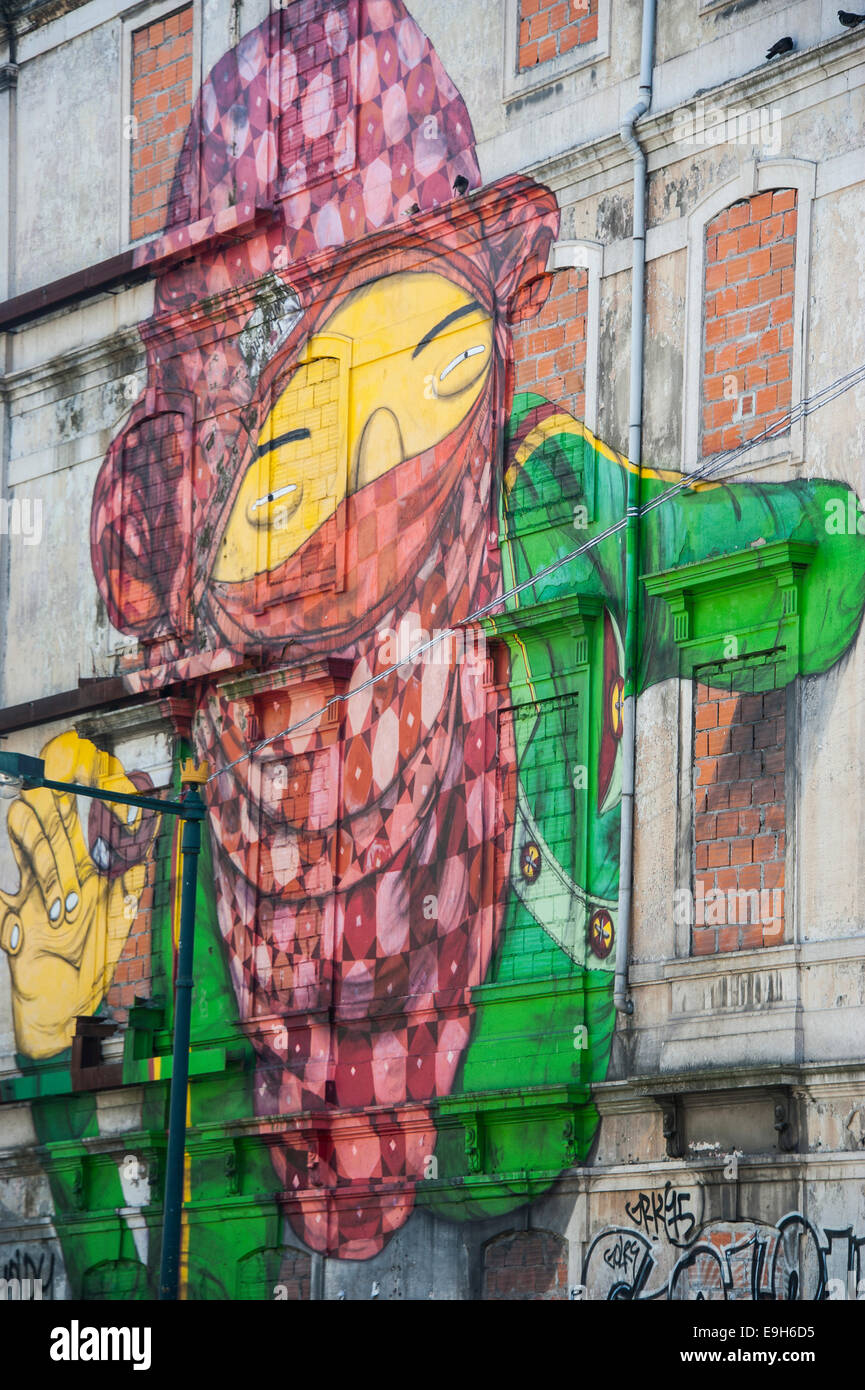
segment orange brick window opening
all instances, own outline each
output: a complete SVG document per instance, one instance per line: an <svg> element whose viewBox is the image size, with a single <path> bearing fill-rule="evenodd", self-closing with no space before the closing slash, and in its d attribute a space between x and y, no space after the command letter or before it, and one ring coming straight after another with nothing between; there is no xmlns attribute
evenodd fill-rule
<svg viewBox="0 0 865 1390"><path fill-rule="evenodd" d="M702 424L702 452L704 456L734 448L760 434L783 417L792 405L794 284L797 223L797 190L786 189L765 192L734 204L712 220L706 228L705 253Z"/></svg>
<svg viewBox="0 0 865 1390"><path fill-rule="evenodd" d="M133 894L123 900L122 913L130 923L126 940L106 991L106 1002L111 1009L116 1022L124 1023L136 998L151 998L153 981L152 938L152 913L163 904L156 899L165 892L156 885L157 873L171 867L165 862L170 852L170 840L157 841L158 866L154 860L148 861L146 884L136 906Z"/></svg>
<svg viewBox="0 0 865 1390"><path fill-rule="evenodd" d="M694 899L692 954L701 955L779 944L784 941L786 701L786 689L765 689L766 669L740 670L735 675L711 674L711 684L696 681L694 709L694 812L693 835Z"/></svg>
<svg viewBox="0 0 865 1390"><path fill-rule="evenodd" d="M187 7L135 32L132 37L131 137L130 237L133 241L161 230L165 224L170 193L190 116L192 96L193 17L192 6ZM194 214L190 207L178 206L173 221L184 222Z"/></svg>
<svg viewBox="0 0 865 1390"><path fill-rule="evenodd" d="M563 1301L568 1298L568 1258L567 1241L552 1232L510 1232L490 1242L484 1253L483 1301L514 1300Z"/></svg>
<svg viewBox="0 0 865 1390"><path fill-rule="evenodd" d="M586 331L588 300L588 272L582 268L567 268L553 272L549 294L539 314L513 326L514 392L535 392L557 402L580 421L585 417Z"/></svg>
<svg viewBox="0 0 865 1390"><path fill-rule="evenodd" d="M595 40L598 34L598 0L519 0L518 70L522 72Z"/></svg>

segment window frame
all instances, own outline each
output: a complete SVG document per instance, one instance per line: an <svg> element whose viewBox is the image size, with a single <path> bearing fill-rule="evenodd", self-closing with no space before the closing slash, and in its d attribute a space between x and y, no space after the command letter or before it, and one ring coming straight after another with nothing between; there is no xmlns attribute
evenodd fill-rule
<svg viewBox="0 0 865 1390"><path fill-rule="evenodd" d="M121 15L120 64L121 122L118 157L119 167L119 245L123 248L139 247L157 239L164 234L164 228L131 241L131 187L133 139L126 134L132 115L132 43L134 34L183 9L192 8L192 110L198 97L202 79L202 27L201 0L158 0L158 3L143 3L127 10ZM200 180L196 179L195 205L191 207L187 225L196 222L199 212Z"/></svg>
<svg viewBox="0 0 865 1390"><path fill-rule="evenodd" d="M687 222L687 278L682 402L681 471L688 475L723 455L701 455L701 429L704 371L703 351L706 226L733 203L771 190L796 189L797 197L796 254L794 268L792 388L791 407L793 411L806 395L808 304L812 207L816 194L817 163L796 159L748 160L739 175L713 190L694 209ZM801 418L792 422L788 433L751 447L730 465L730 471L742 472L744 462L746 468L778 462L799 467L805 460L805 422ZM721 468L716 476L725 476L725 469Z"/></svg>
<svg viewBox="0 0 865 1390"><path fill-rule="evenodd" d="M585 269L587 273L586 353L584 384L585 406L583 423L589 431L597 437L599 433L598 420L600 358L600 288L604 275L604 247L602 243L585 239L557 240L550 249L547 267L548 271L572 268Z"/></svg>
<svg viewBox="0 0 865 1390"><path fill-rule="evenodd" d="M566 54L557 56L522 72L518 69L520 12L520 0L507 0L504 9L503 93L501 98L505 104L516 101L531 93L552 85L574 72L610 56L610 0L598 0L598 37L585 45L576 47Z"/></svg>
<svg viewBox="0 0 865 1390"><path fill-rule="evenodd" d="M642 577L648 595L665 599L674 615L674 639L680 655L676 678L679 688L678 735L676 884L689 885L693 900L695 878L692 859L694 814L693 772L695 741L694 716L695 683L702 668L724 662L722 630L707 631L699 622L700 597L761 582L766 576L774 576L777 586L774 608L766 620L747 630L745 647L734 660L760 663L768 650L783 649L788 667L785 739L785 838L784 940L776 945L764 945L707 956L691 955L693 922L673 921L673 960L722 963L732 956L761 958L761 953L782 951L799 942L797 877L798 745L800 694L800 658L801 584L804 572L814 555L815 547L805 543L781 540L755 550L751 548Z"/></svg>

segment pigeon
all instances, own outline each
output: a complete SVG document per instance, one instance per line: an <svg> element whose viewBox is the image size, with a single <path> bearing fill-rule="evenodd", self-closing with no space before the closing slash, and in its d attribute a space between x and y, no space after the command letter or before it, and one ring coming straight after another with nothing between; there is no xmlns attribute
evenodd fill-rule
<svg viewBox="0 0 865 1390"><path fill-rule="evenodd" d="M852 28L865 21L865 15L860 15L840 10L838 12L838 18L841 24L846 27Z"/></svg>
<svg viewBox="0 0 865 1390"><path fill-rule="evenodd" d="M765 58L769 60L776 56L782 55L791 51L795 48L794 40L789 36L785 36L774 44L768 51Z"/></svg>
<svg viewBox="0 0 865 1390"><path fill-rule="evenodd" d="M455 179L453 185L453 192L459 197L463 196L467 191L469 184L468 180L465 176L460 174Z"/></svg>
<svg viewBox="0 0 865 1390"><path fill-rule="evenodd" d="M413 216L419 213L420 211L419 205L415 202L406 209L403 215L406 216Z"/></svg>

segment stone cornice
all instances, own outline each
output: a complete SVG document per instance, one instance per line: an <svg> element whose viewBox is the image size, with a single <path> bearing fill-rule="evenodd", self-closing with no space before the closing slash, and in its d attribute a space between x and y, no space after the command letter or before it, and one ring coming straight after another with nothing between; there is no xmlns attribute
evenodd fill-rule
<svg viewBox="0 0 865 1390"><path fill-rule="evenodd" d="M420 265L441 240L439 234L445 227L466 233L466 247L475 239L474 228L493 222L501 211L514 205L516 193L529 220L532 202L546 198L545 190L528 182L522 174L509 175L463 198L456 209L453 202L405 219L405 224L424 244L417 247L417 260ZM282 283L302 296L314 287L316 299L329 296L331 280L342 280L362 266L373 279L378 264L385 265L395 248L402 250L398 227L389 226L340 247L331 247L301 261L281 268ZM249 313L273 269L258 279L207 298L206 309L200 300L186 309L163 312L142 324L142 336L149 342L170 344L182 333L201 326L206 333L213 333L212 324L248 308ZM242 236L238 235L235 241L249 240L262 234L263 226L257 222ZM147 267L157 276L163 268L157 260ZM179 263L172 254L169 270ZM273 218L277 219L279 203L274 205Z"/></svg>
<svg viewBox="0 0 865 1390"><path fill-rule="evenodd" d="M652 1073L632 1076L622 1080L595 1083L592 1088L592 1096L601 1114L634 1113L646 1111L648 1101L655 1109L658 1096L702 1096L713 1093L772 1092L784 1087L813 1096L829 1096L844 1088L865 1086L865 1060L858 1062L815 1062L742 1067L727 1065L716 1068Z"/></svg>
<svg viewBox="0 0 865 1390"><path fill-rule="evenodd" d="M805 92L831 77L848 72L865 64L865 29L842 34L789 57L783 66L762 65L749 72L712 86L698 89L672 106L641 119L636 133L649 158L649 175L685 159L690 151L674 138L674 114L698 100L726 107L746 104L757 107L775 103L793 93L801 99ZM632 160L616 131L544 157L526 166L523 172L557 190L565 185L602 177L606 187L616 186L628 179ZM712 146L699 147L698 153L711 153ZM818 90L814 100L822 100Z"/></svg>
<svg viewBox="0 0 865 1390"><path fill-rule="evenodd" d="M573 594L536 604L528 605L480 620L481 625L490 635L499 636L512 633L529 633L533 636L546 637L555 633L583 635L587 623L593 622L600 614L603 608L603 601L598 597Z"/></svg>
<svg viewBox="0 0 865 1390"><path fill-rule="evenodd" d="M20 36L46 25L70 12L82 7L89 0L25 0L17 6L16 29Z"/></svg>
<svg viewBox="0 0 865 1390"><path fill-rule="evenodd" d="M50 390L52 386L73 372L79 374L102 372L122 355L133 353L138 354L144 365L144 350L138 326L120 329L92 343L70 350L39 364L20 368L0 376L0 398L16 399L43 389Z"/></svg>

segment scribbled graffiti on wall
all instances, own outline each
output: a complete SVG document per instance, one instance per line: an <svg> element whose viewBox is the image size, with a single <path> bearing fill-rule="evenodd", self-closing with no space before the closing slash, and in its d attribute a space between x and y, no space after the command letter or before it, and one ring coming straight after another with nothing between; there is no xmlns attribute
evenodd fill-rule
<svg viewBox="0 0 865 1390"><path fill-rule="evenodd" d="M583 1296L595 1300L746 1300L809 1301L865 1297L865 1237L856 1236L852 1228L823 1230L797 1212L787 1214L774 1225L761 1221L715 1219L698 1225L691 1215L683 1227L676 1213L700 1199L700 1190L677 1190L668 1183L662 1193L642 1193L625 1208L632 1224L605 1229L590 1241L582 1272ZM667 1215L673 1213L673 1227L668 1226Z"/></svg>
<svg viewBox="0 0 865 1390"><path fill-rule="evenodd" d="M0 1298L25 1301L30 1298L48 1300L55 1296L55 1252L36 1249L32 1250L17 1248L7 1256L0 1257Z"/></svg>

